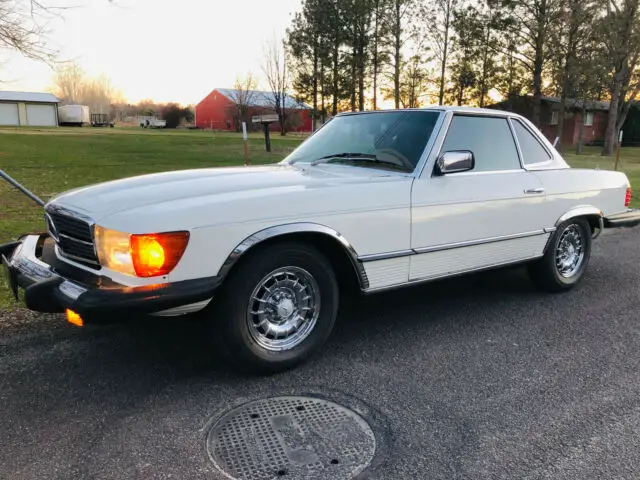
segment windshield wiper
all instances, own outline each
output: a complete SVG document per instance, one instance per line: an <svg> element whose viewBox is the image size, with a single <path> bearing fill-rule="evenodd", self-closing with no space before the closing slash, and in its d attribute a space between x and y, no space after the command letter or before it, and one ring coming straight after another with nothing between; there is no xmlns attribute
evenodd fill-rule
<svg viewBox="0 0 640 480"><path fill-rule="evenodd" d="M333 154L322 157L310 163L311 167L323 163L346 162L353 161L370 163L388 166L403 171L408 171L405 167L390 161L379 159L375 154L365 153L340 153L336 154Z"/></svg>
<svg viewBox="0 0 640 480"><path fill-rule="evenodd" d="M339 153L327 155L319 158L310 163L314 166L321 163L328 163L335 159L345 159L354 160L358 159L371 160L377 160L376 154L364 153L350 153L346 152L344 153Z"/></svg>

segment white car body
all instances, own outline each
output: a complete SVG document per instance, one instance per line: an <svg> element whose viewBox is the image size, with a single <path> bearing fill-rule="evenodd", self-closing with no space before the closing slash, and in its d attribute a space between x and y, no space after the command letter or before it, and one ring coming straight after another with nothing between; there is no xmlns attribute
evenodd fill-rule
<svg viewBox="0 0 640 480"><path fill-rule="evenodd" d="M640 213L628 208L631 192L627 176L619 172L571 168L532 124L516 114L491 110L440 107L406 111L341 114L326 125L280 163L266 166L182 170L123 179L64 192L45 205L49 234L30 235L0 248L15 296L19 286L25 288L25 302L31 310L57 312L67 309L85 316L100 313L119 319L133 311L162 316L176 316L222 305L225 309L215 328L222 329L220 350L228 350L242 364L269 371L287 368L307 357L327 339L337 315L339 287L346 280L366 294L505 265L528 263L530 275L535 284L549 291L566 291L579 281L588 263L591 243L605 228L640 225ZM376 152L347 153L362 145ZM157 249L153 241L176 242ZM151 241L148 252L138 241ZM162 270L152 270L159 258Z"/></svg>
<svg viewBox="0 0 640 480"><path fill-rule="evenodd" d="M410 174L334 165L302 166L283 163L267 166L219 168L178 171L140 176L77 189L54 198L49 205L88 216L97 224L128 233L145 233L188 229L191 236L186 252L175 270L163 278L137 278L104 269L99 273L123 285L135 286L219 276L226 262L255 235L285 232L324 232L337 238L354 253L363 271L361 285L363 292L372 292L461 273L529 260L541 257L549 237L561 220L578 215L605 217L626 211L623 198L630 183L624 173L570 168L549 142L540 134L539 138L553 156L552 161L534 168L495 172L469 172L448 176L431 176L447 126L455 112L489 115L506 115L527 121L516 115L492 110L443 108L438 132L427 147L417 172ZM86 267L60 255L60 259L82 268Z"/></svg>

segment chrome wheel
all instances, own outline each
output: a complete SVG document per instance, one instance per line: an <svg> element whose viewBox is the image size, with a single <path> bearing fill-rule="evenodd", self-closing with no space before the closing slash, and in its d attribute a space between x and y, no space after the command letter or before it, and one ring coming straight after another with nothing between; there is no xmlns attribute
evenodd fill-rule
<svg viewBox="0 0 640 480"><path fill-rule="evenodd" d="M272 351L280 351L292 349L304 341L314 329L320 312L320 290L318 284L311 274L302 268L290 266L277 269L266 275L258 284L252 292L247 313L247 319L249 332L254 341L263 348Z"/></svg>
<svg viewBox="0 0 640 480"><path fill-rule="evenodd" d="M580 269L584 261L585 253L583 233L579 225L575 224L568 225L560 236L556 249L555 262L558 273L565 278L570 278L576 274Z"/></svg>

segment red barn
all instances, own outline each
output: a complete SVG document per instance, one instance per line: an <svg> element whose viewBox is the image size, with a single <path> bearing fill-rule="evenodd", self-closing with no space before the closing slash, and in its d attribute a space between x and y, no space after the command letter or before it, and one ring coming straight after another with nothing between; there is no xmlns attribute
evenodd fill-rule
<svg viewBox="0 0 640 480"><path fill-rule="evenodd" d="M259 91L243 91L219 88L214 90L195 106L196 127L205 129L236 131L239 127L238 103L248 105L247 117L249 121L252 116L263 114L275 114L273 92ZM311 132L312 128L311 108L305 104L299 102L287 94L285 104L287 119L287 131L294 132ZM270 128L275 131L279 131L279 123L273 123ZM254 128L261 128L257 124Z"/></svg>

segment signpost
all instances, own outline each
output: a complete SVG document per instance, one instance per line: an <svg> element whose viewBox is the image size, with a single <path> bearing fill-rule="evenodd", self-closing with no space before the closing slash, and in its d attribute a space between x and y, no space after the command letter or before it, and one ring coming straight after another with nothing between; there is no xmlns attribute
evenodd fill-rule
<svg viewBox="0 0 640 480"><path fill-rule="evenodd" d="M623 138L623 131L621 130L619 135L617 148L616 155L614 170L618 170L619 161L620 157L621 149Z"/></svg>
<svg viewBox="0 0 640 480"><path fill-rule="evenodd" d="M243 140L244 145L245 161L245 166L246 166L250 165L250 161L248 147L248 138L246 122L242 122Z"/></svg>
<svg viewBox="0 0 640 480"><path fill-rule="evenodd" d="M266 152L271 152L270 128L270 124L276 122L280 119L277 114L268 114L264 115L252 116L252 123L260 123L264 126L265 142Z"/></svg>

